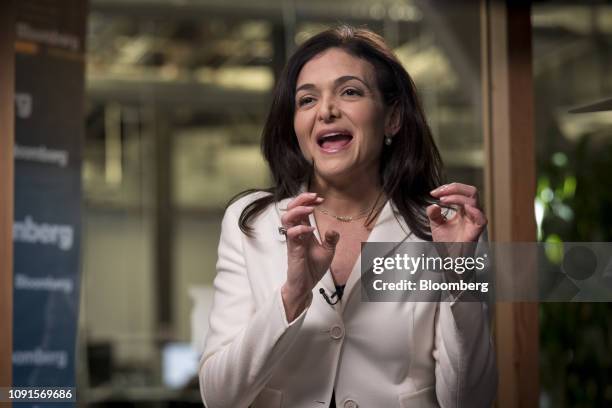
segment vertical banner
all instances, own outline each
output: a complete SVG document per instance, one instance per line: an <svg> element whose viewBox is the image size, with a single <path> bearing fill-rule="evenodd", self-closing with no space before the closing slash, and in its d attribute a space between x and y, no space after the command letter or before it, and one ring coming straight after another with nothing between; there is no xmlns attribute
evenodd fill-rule
<svg viewBox="0 0 612 408"><path fill-rule="evenodd" d="M75 387L75 350L78 318L79 292L81 205L81 153L84 136L84 47L87 4L85 0L21 0L17 2L15 57L15 199L13 233L14 249L14 283L13 384L17 387Z"/></svg>

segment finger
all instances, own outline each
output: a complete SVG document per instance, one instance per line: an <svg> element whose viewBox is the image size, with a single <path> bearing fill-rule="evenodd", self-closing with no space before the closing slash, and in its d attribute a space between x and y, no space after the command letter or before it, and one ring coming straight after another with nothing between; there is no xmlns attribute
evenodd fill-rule
<svg viewBox="0 0 612 408"><path fill-rule="evenodd" d="M440 201L444 204L453 204L462 206L469 205L477 208L477 202L476 198L472 197L465 196L465 195L454 194L452 195L445 195L440 197Z"/></svg>
<svg viewBox="0 0 612 408"><path fill-rule="evenodd" d="M466 215L473 223L480 227L486 226L488 221L486 217L481 210L474 206L470 205L465 205L464 207Z"/></svg>
<svg viewBox="0 0 612 408"><path fill-rule="evenodd" d="M309 235L312 236L312 234L315 229L315 227L304 225L298 225L288 229L286 234L287 240L296 244L302 244Z"/></svg>
<svg viewBox="0 0 612 408"><path fill-rule="evenodd" d="M300 206L311 205L318 201L322 203L322 200L317 200L318 196L317 193L311 192L305 192L298 195L294 200L290 201L287 207L287 210Z"/></svg>
<svg viewBox="0 0 612 408"><path fill-rule="evenodd" d="M310 221L308 217L314 210L314 207L306 206L299 206L285 212L281 217L281 221L282 225L286 227L290 227L296 225L310 225Z"/></svg>
<svg viewBox="0 0 612 408"><path fill-rule="evenodd" d="M454 182L439 187L430 192L431 195L439 198L443 196L457 194L475 198L477 198L478 194L476 187L469 185L461 183Z"/></svg>
<svg viewBox="0 0 612 408"><path fill-rule="evenodd" d="M325 238L323 241L323 247L330 251L335 251L335 249L340 237L340 235L337 231L333 230L328 230L325 234Z"/></svg>
<svg viewBox="0 0 612 408"><path fill-rule="evenodd" d="M447 220L445 216L444 216L442 212L442 208L436 204L432 204L426 208L426 212L428 217L435 225L439 225L444 224Z"/></svg>

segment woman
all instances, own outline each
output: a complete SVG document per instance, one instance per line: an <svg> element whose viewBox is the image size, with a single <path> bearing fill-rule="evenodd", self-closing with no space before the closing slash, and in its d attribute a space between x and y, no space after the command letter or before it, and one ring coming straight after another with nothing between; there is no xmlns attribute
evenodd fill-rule
<svg viewBox="0 0 612 408"><path fill-rule="evenodd" d="M475 187L457 183L440 186L441 162L409 76L382 39L371 31L343 26L320 33L298 47L279 79L263 134L262 150L275 180L272 189L245 193L229 206L223 219L210 328L200 366L201 391L206 407L373 407L475 407L491 405L496 383L494 358L484 306L478 302L388 303L361 302L358 291L361 242L392 241L477 241L487 221L478 207ZM448 220L434 200L459 208Z"/></svg>

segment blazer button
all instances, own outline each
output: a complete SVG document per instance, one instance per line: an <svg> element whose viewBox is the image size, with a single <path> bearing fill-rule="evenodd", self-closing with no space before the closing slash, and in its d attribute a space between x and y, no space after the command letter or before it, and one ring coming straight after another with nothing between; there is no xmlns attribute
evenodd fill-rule
<svg viewBox="0 0 612 408"><path fill-rule="evenodd" d="M338 326L333 326L330 331L330 336L331 338L336 340L341 339L344 335L344 330L342 327Z"/></svg>
<svg viewBox="0 0 612 408"><path fill-rule="evenodd" d="M347 400L346 400L344 404L344 408L358 408L358 404L353 400L349 400L351 399Z"/></svg>

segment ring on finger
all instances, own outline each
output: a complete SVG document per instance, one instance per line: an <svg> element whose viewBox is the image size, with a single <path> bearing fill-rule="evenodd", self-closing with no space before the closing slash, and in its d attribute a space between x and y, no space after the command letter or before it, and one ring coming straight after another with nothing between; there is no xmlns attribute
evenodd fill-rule
<svg viewBox="0 0 612 408"><path fill-rule="evenodd" d="M441 212L441 216L444 222L448 221L448 215L447 217L448 211L449 210L445 210L447 211Z"/></svg>

